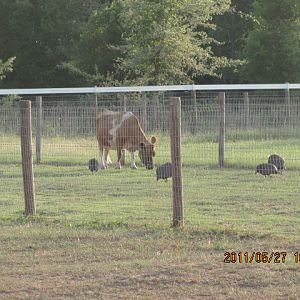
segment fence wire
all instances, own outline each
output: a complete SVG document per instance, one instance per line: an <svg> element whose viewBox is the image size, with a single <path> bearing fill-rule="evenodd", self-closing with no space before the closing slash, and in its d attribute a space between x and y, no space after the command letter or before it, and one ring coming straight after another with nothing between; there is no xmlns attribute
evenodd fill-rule
<svg viewBox="0 0 300 300"><path fill-rule="evenodd" d="M171 161L170 144L170 96L180 96L182 101L182 147L183 193L186 223L205 226L205 219L212 215L219 216L220 210L233 211L238 206L253 207L258 198L267 199L266 203L279 200L289 191L290 202L296 201L300 167L300 98L296 93L291 96L288 104L284 92L226 93L224 168L219 168L220 107L217 93L198 93L194 99L190 93L151 93L145 94L71 95L43 96L42 119L41 163L36 164L35 142L38 120L38 108L35 104L35 97L25 97L32 100L33 154L37 209L37 213L53 220L62 221L77 220L77 224L119 224L170 223L172 218L172 179L156 181L156 167ZM155 168L147 171L136 154L137 170L130 169L130 154L126 151L125 164L121 170L114 168L117 158L116 151L110 150L110 156L113 164L107 169L92 173L89 169L89 160L94 158L100 161L98 143L96 137L96 115L106 109L122 112L131 111L138 119L148 139L153 135L157 137L154 160ZM24 211L22 172L20 146L20 110L16 101L3 99L0 109L0 203L5 218L14 218ZM257 164L266 163L270 154L277 154L285 158L286 168L285 174L272 176L271 180L255 173ZM243 214L236 218L246 218ZM254 211L259 213L259 209L255 207Z"/></svg>

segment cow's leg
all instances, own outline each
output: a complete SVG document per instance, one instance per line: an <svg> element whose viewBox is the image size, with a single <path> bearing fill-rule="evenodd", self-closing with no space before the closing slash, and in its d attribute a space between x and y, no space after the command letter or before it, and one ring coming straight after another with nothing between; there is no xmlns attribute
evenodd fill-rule
<svg viewBox="0 0 300 300"><path fill-rule="evenodd" d="M121 166L124 166L125 164L125 149L122 149L121 154L121 159L120 160Z"/></svg>
<svg viewBox="0 0 300 300"><path fill-rule="evenodd" d="M122 148L117 146L117 158L116 169L121 169L121 162L122 152Z"/></svg>
<svg viewBox="0 0 300 300"><path fill-rule="evenodd" d="M100 157L99 166L100 169L106 169L107 167L105 156L105 149L101 146L99 146L99 153Z"/></svg>
<svg viewBox="0 0 300 300"><path fill-rule="evenodd" d="M134 152L131 152L131 168L133 169L137 169L137 167L135 161Z"/></svg>
<svg viewBox="0 0 300 300"><path fill-rule="evenodd" d="M107 164L112 164L112 162L109 155L108 154L108 150L107 153L107 160L106 158Z"/></svg>
<svg viewBox="0 0 300 300"><path fill-rule="evenodd" d="M104 161L105 160L106 167L108 167L108 165L112 163L112 162L109 156L109 149L108 148L104 148L104 153L105 157Z"/></svg>

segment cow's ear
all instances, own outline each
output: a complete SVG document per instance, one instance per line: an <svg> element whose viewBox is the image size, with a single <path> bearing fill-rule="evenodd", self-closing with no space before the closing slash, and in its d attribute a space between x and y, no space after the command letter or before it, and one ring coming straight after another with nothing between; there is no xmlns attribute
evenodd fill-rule
<svg viewBox="0 0 300 300"><path fill-rule="evenodd" d="M152 136L150 141L151 141L152 144L155 144L157 142L157 138L154 136Z"/></svg>
<svg viewBox="0 0 300 300"><path fill-rule="evenodd" d="M139 147L142 151L145 147L145 142L144 144L143 142L139 144Z"/></svg>

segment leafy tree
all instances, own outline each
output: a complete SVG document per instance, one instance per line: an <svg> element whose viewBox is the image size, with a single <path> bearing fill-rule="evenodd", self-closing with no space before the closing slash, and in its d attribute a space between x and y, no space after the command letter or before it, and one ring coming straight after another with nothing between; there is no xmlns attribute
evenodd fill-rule
<svg viewBox="0 0 300 300"><path fill-rule="evenodd" d="M178 84L190 82L204 75L215 76L221 75L217 71L222 67L232 65L233 62L223 56L215 56L212 50L212 44L217 43L215 39L208 35L207 30L216 28L211 19L215 15L222 14L229 10L231 1L227 0L210 1L212 0L167 0L163 1L157 0L150 1L142 0L125 0L121 2L123 7L120 19L123 21L125 44L120 48L124 54L124 58L119 59L119 66L124 75L127 79L139 84Z"/></svg>
<svg viewBox="0 0 300 300"><path fill-rule="evenodd" d="M11 57L6 61L3 62L0 58L0 81L5 78L6 74L13 71L13 63L15 59L15 57ZM0 106L12 106L13 104L16 100L16 99L20 100L19 99L17 96L13 95L11 96L7 96L1 97Z"/></svg>
<svg viewBox="0 0 300 300"><path fill-rule="evenodd" d="M214 16L214 20L216 23L216 30L211 33L215 39L221 42L221 45L217 45L212 49L216 55L222 55L232 59L240 59L245 60L243 51L245 47L246 37L253 26L254 22L252 15L252 7L254 0L232 0L230 10L221 15ZM222 78L210 78L210 82L219 83L237 83L242 81L240 73L240 66L238 69L230 68L226 68L222 69Z"/></svg>
<svg viewBox="0 0 300 300"><path fill-rule="evenodd" d="M290 82L300 82L300 76L300 4L299 0L255 0L253 13L257 21L253 29L249 34L245 48L245 52L248 62L244 69L244 77L248 82L267 83Z"/></svg>
<svg viewBox="0 0 300 300"><path fill-rule="evenodd" d="M9 58L7 61L3 62L0 58L0 80L4 79L5 78L5 74L9 72L12 72L13 68L13 63L15 59L15 57L11 57L13 58Z"/></svg>
<svg viewBox="0 0 300 300"><path fill-rule="evenodd" d="M62 62L69 60L77 40L79 41L80 29L86 17L86 8L84 2L79 0L53 0L49 1L37 0L0 0L0 40L1 46L0 53L0 57L7 58L12 56L16 57L14 67L14 71L8 75L1 85L7 87L45 87L74 85L74 79L61 69L56 67Z"/></svg>
<svg viewBox="0 0 300 300"><path fill-rule="evenodd" d="M105 80L112 76L111 74L115 75L115 68L114 64L116 59L122 56L120 49L116 46L120 45L122 39L123 29L120 20L121 6L119 2L115 2L102 5L91 13L89 20L83 28L77 48L70 64L64 66L71 72L76 73L85 81L93 84L103 84Z"/></svg>

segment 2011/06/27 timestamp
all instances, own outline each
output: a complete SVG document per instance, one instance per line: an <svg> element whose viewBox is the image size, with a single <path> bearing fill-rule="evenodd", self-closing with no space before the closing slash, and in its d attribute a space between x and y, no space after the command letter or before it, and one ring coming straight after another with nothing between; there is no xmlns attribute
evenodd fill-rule
<svg viewBox="0 0 300 300"><path fill-rule="evenodd" d="M287 258L288 254L285 250L280 252L225 252L224 255L224 263L277 263L285 263ZM294 252L293 254L294 262L296 263L300 263L300 252Z"/></svg>

